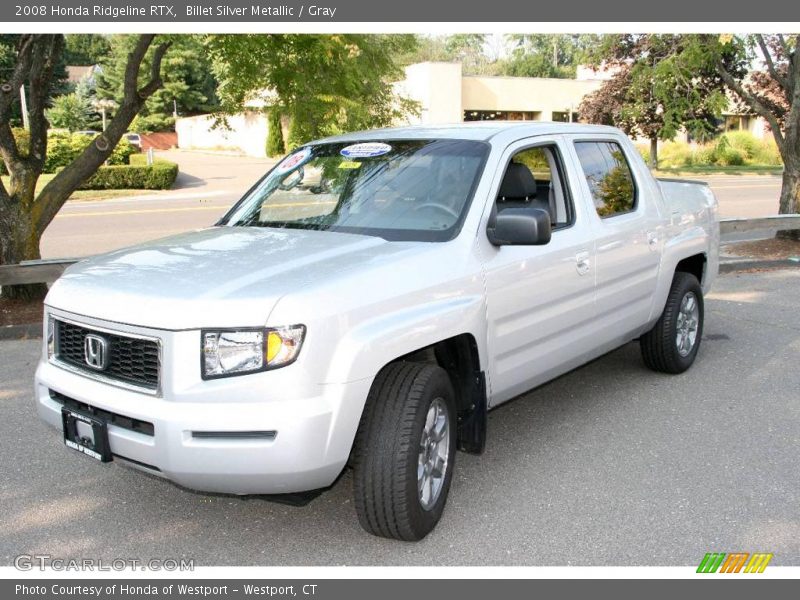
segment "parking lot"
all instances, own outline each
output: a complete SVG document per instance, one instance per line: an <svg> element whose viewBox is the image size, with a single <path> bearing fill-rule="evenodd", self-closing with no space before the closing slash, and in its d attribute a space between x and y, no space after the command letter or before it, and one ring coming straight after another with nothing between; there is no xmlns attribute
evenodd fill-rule
<svg viewBox="0 0 800 600"><path fill-rule="evenodd" d="M697 363L683 376L658 375L644 369L636 343L626 346L491 413L488 448L482 456L459 455L448 506L439 527L420 544L402 543L370 537L359 528L353 507L349 472L335 486L302 509L258 499L196 493L114 463L103 465L64 447L58 433L38 421L33 404L32 378L42 341L0 341L0 563L9 565L19 553L43 553L62 558L192 558L201 565L696 565L706 552L759 551L775 553L772 565L800 564L800 480L797 469L800 452L800 371L796 366L800 343L797 299L800 295L800 269L722 276L707 301L706 332Z"/></svg>

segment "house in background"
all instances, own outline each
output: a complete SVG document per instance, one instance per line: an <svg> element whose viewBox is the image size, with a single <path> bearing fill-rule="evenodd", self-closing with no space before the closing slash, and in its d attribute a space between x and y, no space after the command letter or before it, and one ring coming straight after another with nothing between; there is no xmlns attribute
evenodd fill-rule
<svg viewBox="0 0 800 600"><path fill-rule="evenodd" d="M84 81L92 88L94 88L96 81L95 79L97 74L102 72L102 68L98 65L90 65L86 66L66 66L67 80L70 85L75 86Z"/></svg>

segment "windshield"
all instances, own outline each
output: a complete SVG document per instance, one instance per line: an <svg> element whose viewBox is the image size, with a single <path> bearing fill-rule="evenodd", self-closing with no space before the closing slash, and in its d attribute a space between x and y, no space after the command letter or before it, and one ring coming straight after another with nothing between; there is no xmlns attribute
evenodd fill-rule
<svg viewBox="0 0 800 600"><path fill-rule="evenodd" d="M377 142L324 144L303 147L286 157L234 207L224 221L227 225L326 230L378 236L392 241L448 241L458 233L488 150L488 145L482 142L462 140L389 140Z"/></svg>

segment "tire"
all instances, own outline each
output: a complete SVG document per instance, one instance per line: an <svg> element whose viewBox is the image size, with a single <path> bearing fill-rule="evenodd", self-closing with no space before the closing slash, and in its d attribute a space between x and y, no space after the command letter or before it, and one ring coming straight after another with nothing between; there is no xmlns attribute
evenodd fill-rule
<svg viewBox="0 0 800 600"><path fill-rule="evenodd" d="M701 342L704 317L704 309L702 289L695 275L676 271L663 313L652 329L640 338L641 353L646 366L657 372L676 374L686 371L694 362ZM687 310L692 300L696 303L696 310L690 311L695 314L687 319Z"/></svg>
<svg viewBox="0 0 800 600"><path fill-rule="evenodd" d="M357 435L354 451L354 499L359 522L366 531L378 536L408 541L419 541L433 530L442 515L451 483L456 449L456 415L454 391L448 374L440 367L423 363L397 362L387 366L377 376L370 391ZM437 443L432 435L422 451L424 430L429 423L429 413L435 413L436 431L445 439ZM440 466L427 481L427 500L418 485L433 461ZM430 460L421 465L422 459L431 456ZM447 432L441 429L443 421Z"/></svg>

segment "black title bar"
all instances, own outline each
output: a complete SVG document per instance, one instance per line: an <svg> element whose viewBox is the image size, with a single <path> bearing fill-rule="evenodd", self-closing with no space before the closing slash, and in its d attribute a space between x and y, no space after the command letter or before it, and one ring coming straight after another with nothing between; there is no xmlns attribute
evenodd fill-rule
<svg viewBox="0 0 800 600"><path fill-rule="evenodd" d="M502 0L405 0L397 2L382 0L323 0L311 3L304 0L183 0L179 1L120 0L44 0L36 2L12 0L0 3L0 21L7 23L80 22L148 22L152 23L207 22L276 23L281 22L320 23L367 22L467 22L471 23L526 22L602 22L607 23L640 22L729 22L753 24L760 22L800 22L800 3L783 0L761 0L756 4L742 0L672 0L668 2L644 2L640 0L573 0L569 2Z"/></svg>

